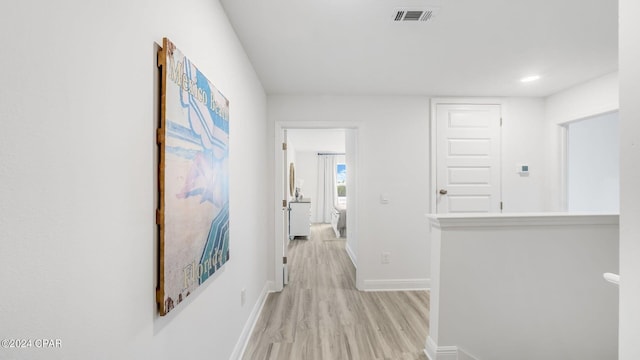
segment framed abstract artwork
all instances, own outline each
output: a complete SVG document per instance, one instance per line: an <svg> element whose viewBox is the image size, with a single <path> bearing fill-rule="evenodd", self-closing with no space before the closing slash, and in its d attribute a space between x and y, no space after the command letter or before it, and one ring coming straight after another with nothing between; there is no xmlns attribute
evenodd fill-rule
<svg viewBox="0 0 640 360"><path fill-rule="evenodd" d="M229 102L191 61L181 53L171 41L164 37L162 49L158 53L158 64L161 74L160 125L156 136L160 152L158 171L159 205L156 222L159 226L159 245L158 282L156 298L160 315L165 315L203 284L229 260Z"/></svg>

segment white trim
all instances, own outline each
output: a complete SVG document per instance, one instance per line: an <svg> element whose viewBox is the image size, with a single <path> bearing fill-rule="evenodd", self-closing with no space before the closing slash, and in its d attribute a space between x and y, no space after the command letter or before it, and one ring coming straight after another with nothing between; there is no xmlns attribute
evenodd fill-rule
<svg viewBox="0 0 640 360"><path fill-rule="evenodd" d="M274 289L279 292L284 288L283 277L283 266L282 261L283 255L283 240L285 237L281 224L279 220L282 216L282 199L278 198L282 190L284 167L282 159L282 153L283 131L287 129L356 129L356 141L358 140L359 134L363 127L363 123L359 122L305 121L275 121L274 128L274 163L275 177L274 192L275 196L274 213L274 280ZM359 142L357 142L356 150L353 156L356 163L355 167L356 179L360 178L356 175L360 172L360 167ZM350 205L356 220L354 223L356 228L353 232L355 236L359 233L357 230L358 224L357 220L359 208L357 201L355 206ZM360 181L356 180L355 188L358 189L360 185ZM356 271L356 284L359 284L358 277L358 271ZM360 242L356 239L357 248L361 247ZM356 255L358 253L358 249L352 249Z"/></svg>
<svg viewBox="0 0 640 360"><path fill-rule="evenodd" d="M478 360L477 358L471 355L462 349L460 348L458 348L458 359L461 360Z"/></svg>
<svg viewBox="0 0 640 360"><path fill-rule="evenodd" d="M435 360L434 358L429 355L429 353L426 348L424 350L423 348L423 353L427 356L428 360Z"/></svg>
<svg viewBox="0 0 640 360"><path fill-rule="evenodd" d="M437 212L435 195L437 190L436 165L437 167L437 147L436 106L441 99L432 98L430 102L430 141L431 145L430 154L430 164L429 168L430 172L429 198L431 213L436 214Z"/></svg>
<svg viewBox="0 0 640 360"><path fill-rule="evenodd" d="M592 118L603 116L615 113L619 113L619 108L614 108L606 107L604 108L589 114L581 116L566 120L557 121L557 125L562 126L567 126L573 123L578 122Z"/></svg>
<svg viewBox="0 0 640 360"><path fill-rule="evenodd" d="M359 290L371 292L376 291L418 291L429 290L430 286L430 279L395 279L391 280L363 280L363 288Z"/></svg>
<svg viewBox="0 0 640 360"><path fill-rule="evenodd" d="M345 249L352 263L357 270L357 261L356 256L353 252L351 248L347 242L345 245Z"/></svg>
<svg viewBox="0 0 640 360"><path fill-rule="evenodd" d="M544 226L564 226L587 225L619 225L619 215L615 214L595 214L573 213L561 213L522 213L500 214L442 214L438 215L426 214L427 219L433 227L441 229L446 228L495 227Z"/></svg>
<svg viewBox="0 0 640 360"><path fill-rule="evenodd" d="M267 281L264 286L261 293L252 310L244 326L239 338L229 359L232 360L238 360L242 358L254 329L256 325L269 293L273 292L274 284L272 281Z"/></svg>
<svg viewBox="0 0 640 360"><path fill-rule="evenodd" d="M359 197L361 178L358 165L362 163L359 151L361 141L358 139L362 128L358 128L345 130L345 159L348 164L356 168L356 172L351 172L347 174L348 182L352 182L356 184L347 194L347 203L356 204L360 204ZM358 280L361 276L362 271L358 271L357 264L357 258L359 251L362 247L359 243L359 220L358 213L359 205L347 208L346 233L347 239L346 244L349 244L353 262L355 268L356 288L358 288Z"/></svg>
<svg viewBox="0 0 640 360"><path fill-rule="evenodd" d="M439 347L430 336L428 336L424 352L430 360L458 360L458 348L455 346L445 346Z"/></svg>
<svg viewBox="0 0 640 360"><path fill-rule="evenodd" d="M283 254L283 239L285 235L282 222L281 221L283 216L282 201L281 197L284 180L284 168L282 150L282 144L284 140L284 128L280 127L276 124L274 131L274 165L275 171L274 194L274 241L275 245L274 270L274 283L275 291L282 291L284 284L283 273L284 269L282 260Z"/></svg>
<svg viewBox="0 0 640 360"><path fill-rule="evenodd" d="M431 99L432 106L434 103L441 104L445 104L468 105L504 105L504 99L499 97L435 97Z"/></svg>
<svg viewBox="0 0 640 360"><path fill-rule="evenodd" d="M559 156L560 164L560 169L559 173L560 177L560 192L559 196L560 204L560 211L568 211L568 142L568 124L564 124L559 127L560 147L560 152Z"/></svg>
<svg viewBox="0 0 640 360"><path fill-rule="evenodd" d="M430 179L429 192L430 210L433 215L437 213L436 201L437 185L437 174L436 170L437 164L437 136L436 105L440 104L475 105L500 105L501 118L506 112L505 100L501 98L463 97L458 98L442 97L436 97L430 99L430 140L431 144L430 165ZM503 170L502 155L503 137L501 126L500 131L500 166L501 170L500 179L500 194L502 202L502 184Z"/></svg>

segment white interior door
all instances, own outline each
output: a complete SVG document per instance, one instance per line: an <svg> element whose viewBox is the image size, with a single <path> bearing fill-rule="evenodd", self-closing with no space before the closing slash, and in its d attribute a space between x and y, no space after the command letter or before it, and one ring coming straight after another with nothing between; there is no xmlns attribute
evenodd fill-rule
<svg viewBox="0 0 640 360"><path fill-rule="evenodd" d="M501 105L436 104L436 213L476 213L501 211L501 147L500 143Z"/></svg>

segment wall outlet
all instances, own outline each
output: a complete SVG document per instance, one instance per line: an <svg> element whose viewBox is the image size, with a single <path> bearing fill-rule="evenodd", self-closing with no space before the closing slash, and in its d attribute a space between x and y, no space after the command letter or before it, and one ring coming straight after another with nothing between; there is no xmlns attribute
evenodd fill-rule
<svg viewBox="0 0 640 360"><path fill-rule="evenodd" d="M390 252L382 252L381 255L381 264L389 264L391 261L391 256Z"/></svg>
<svg viewBox="0 0 640 360"><path fill-rule="evenodd" d="M246 289L242 288L240 296L241 306L244 306L246 301Z"/></svg>

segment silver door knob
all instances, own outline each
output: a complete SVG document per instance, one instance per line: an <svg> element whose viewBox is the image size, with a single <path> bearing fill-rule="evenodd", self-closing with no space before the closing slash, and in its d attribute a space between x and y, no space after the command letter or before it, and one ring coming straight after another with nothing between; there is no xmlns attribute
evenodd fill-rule
<svg viewBox="0 0 640 360"><path fill-rule="evenodd" d="M444 189L440 189L439 192L439 194L444 195L445 195L449 192L448 191Z"/></svg>

